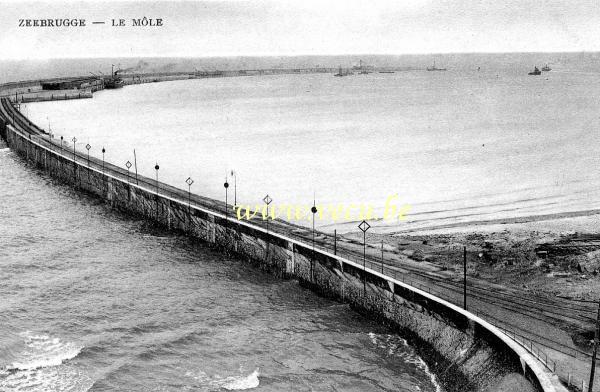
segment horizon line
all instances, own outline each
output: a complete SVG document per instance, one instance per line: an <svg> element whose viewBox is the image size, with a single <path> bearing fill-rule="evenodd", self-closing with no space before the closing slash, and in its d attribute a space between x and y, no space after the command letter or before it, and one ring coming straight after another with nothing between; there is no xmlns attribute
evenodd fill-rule
<svg viewBox="0 0 600 392"><path fill-rule="evenodd" d="M166 56L160 55L141 55L133 56L129 55L115 56L76 56L54 57L41 57L37 58L25 57L17 57L13 58L7 57L0 59L0 61L38 61L61 60L90 59L100 59L123 58L127 59L146 58L155 58L159 59L170 58L193 59L232 58L270 58L285 57L289 58L298 57L328 57L351 56L434 56L461 55L490 55L513 54L573 54L580 53L585 54L600 53L600 49L592 50L575 50L553 51L498 51L464 52L404 53L323 53L278 54L270 53L242 54L224 53L220 54L198 55L170 55Z"/></svg>

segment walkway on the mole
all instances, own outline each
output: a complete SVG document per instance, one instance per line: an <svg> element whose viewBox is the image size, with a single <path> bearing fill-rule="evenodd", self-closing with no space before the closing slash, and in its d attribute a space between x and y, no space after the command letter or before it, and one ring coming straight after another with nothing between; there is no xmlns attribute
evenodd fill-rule
<svg viewBox="0 0 600 392"><path fill-rule="evenodd" d="M577 350L567 332L559 326L574 325L592 328L595 317L595 307L564 299L537 298L526 292L491 284L469 276L468 295L468 309L501 328L521 336L518 340L530 339L524 344L538 354L543 362L547 356L548 367L555 370L565 381L570 375L575 385L581 386L583 381L588 384L591 357L588 353ZM380 270L389 275L432 293L443 299L462 306L462 282L454 281L438 267L426 262L414 262L396 249L385 248L382 266L380 245L378 240L375 244L367 243L367 258L364 262L369 269ZM72 142L53 139L18 112L14 116L14 125L18 130L32 135L32 139L44 146L90 167L135 184L136 178L125 169L93 157L87 158L87 152L81 147L73 152ZM187 204L189 196L191 204L216 212L225 213L225 202L196 195L144 176L137 176L137 184L143 187ZM290 237L308 244L312 244L312 230L278 219L268 222L269 230ZM338 236L336 249L338 255L359 263L363 263L363 242L352 236ZM334 236L318 231L315 236L315 247L334 254ZM12 123L11 105L4 100L0 111ZM250 222L266 229L267 222L261 219L254 219ZM233 207L228 204L229 216L234 220ZM593 391L600 391L599 381Z"/></svg>

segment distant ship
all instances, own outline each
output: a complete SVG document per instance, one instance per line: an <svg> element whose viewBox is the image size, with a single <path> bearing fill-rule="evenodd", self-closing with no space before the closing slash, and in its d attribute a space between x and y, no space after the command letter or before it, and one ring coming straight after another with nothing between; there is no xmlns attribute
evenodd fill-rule
<svg viewBox="0 0 600 392"><path fill-rule="evenodd" d="M534 70L533 71L528 73L528 75L540 75L541 73L541 71L536 67L538 66L534 66Z"/></svg>
<svg viewBox="0 0 600 392"><path fill-rule="evenodd" d="M114 77L110 79L106 79L104 83L104 87L107 89L113 89L122 88L124 85L124 80L119 77Z"/></svg>
<svg viewBox="0 0 600 392"><path fill-rule="evenodd" d="M551 69L547 63L541 70L546 72L551 71Z"/></svg>
<svg viewBox="0 0 600 392"><path fill-rule="evenodd" d="M395 71L379 71L379 73L395 73Z"/></svg>
<svg viewBox="0 0 600 392"><path fill-rule="evenodd" d="M111 78L107 79L104 80L104 88L108 89L112 89L121 88L124 86L124 82L122 78L118 75L119 70L112 72L112 74ZM114 67L113 65L113 69L114 71Z"/></svg>
<svg viewBox="0 0 600 392"><path fill-rule="evenodd" d="M334 74L335 77L340 77L348 75L346 74L348 73L344 74L342 71L342 67L340 66L339 65L339 70L337 74Z"/></svg>
<svg viewBox="0 0 600 392"><path fill-rule="evenodd" d="M437 68L435 64L435 60L434 59L433 66L429 67L427 67L427 71L445 71L448 69L444 68Z"/></svg>
<svg viewBox="0 0 600 392"><path fill-rule="evenodd" d="M359 67L360 71L359 74L368 74L371 72L368 72L367 67L363 66L363 63L361 59L359 63Z"/></svg>

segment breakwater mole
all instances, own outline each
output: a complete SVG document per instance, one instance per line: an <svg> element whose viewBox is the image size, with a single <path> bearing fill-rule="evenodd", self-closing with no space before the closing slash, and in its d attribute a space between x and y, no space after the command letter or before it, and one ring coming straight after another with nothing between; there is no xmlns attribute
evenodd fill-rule
<svg viewBox="0 0 600 392"><path fill-rule="evenodd" d="M3 99L0 109L0 134L11 149L58 179L72 185L77 189L103 199L111 206L146 218L167 229L180 231L214 246L235 254L282 278L295 279L319 293L351 304L358 310L393 326L417 348L447 391L486 391L521 390L564 391L557 377L523 347L501 331L484 320L395 276L381 273L377 270L319 248L313 249L311 244L296 238L291 234L293 227L279 222L271 222L271 226L238 220L223 212L221 201L207 199L196 195L190 200L186 191L175 188L150 178L140 177L136 183L131 182L124 170L112 164L93 158L88 160L82 151L68 152L55 140L27 120L7 99Z"/></svg>

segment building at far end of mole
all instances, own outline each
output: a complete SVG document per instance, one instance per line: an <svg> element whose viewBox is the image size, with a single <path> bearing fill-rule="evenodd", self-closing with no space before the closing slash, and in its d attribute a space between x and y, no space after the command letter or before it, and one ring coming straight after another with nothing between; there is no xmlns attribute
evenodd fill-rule
<svg viewBox="0 0 600 392"><path fill-rule="evenodd" d="M102 80L95 78L81 78L79 79L62 79L58 80L46 81L42 82L42 90L64 90L87 89L102 86Z"/></svg>

